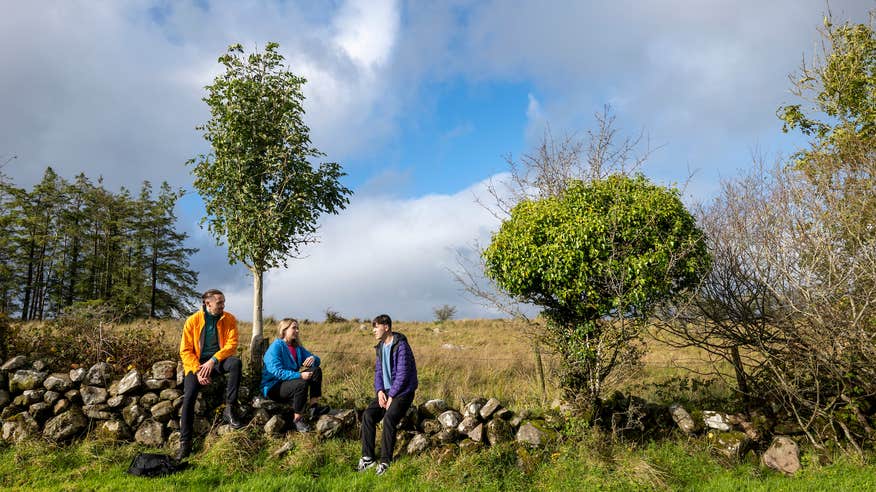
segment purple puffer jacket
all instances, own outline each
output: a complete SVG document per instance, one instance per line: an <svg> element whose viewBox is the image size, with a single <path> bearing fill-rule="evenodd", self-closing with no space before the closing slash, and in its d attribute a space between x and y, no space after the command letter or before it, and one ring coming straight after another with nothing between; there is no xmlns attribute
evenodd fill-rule
<svg viewBox="0 0 876 492"><path fill-rule="evenodd" d="M383 384L381 354L383 341L375 345L376 355L376 360L374 382L375 391L378 392L382 390L386 391L388 397L394 397L411 393L417 389L418 385L417 369L413 353L406 337L401 333L393 332L393 341L390 347L390 357L392 362L390 368L390 375L391 387L387 390Z"/></svg>

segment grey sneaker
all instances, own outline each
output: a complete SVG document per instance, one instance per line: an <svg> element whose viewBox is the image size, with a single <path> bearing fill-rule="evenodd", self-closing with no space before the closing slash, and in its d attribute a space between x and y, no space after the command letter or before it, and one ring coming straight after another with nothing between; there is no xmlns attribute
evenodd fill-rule
<svg viewBox="0 0 876 492"><path fill-rule="evenodd" d="M389 467L389 463L384 462L380 462L376 469L376 475L379 475L378 476L383 474L387 471Z"/></svg>
<svg viewBox="0 0 876 492"><path fill-rule="evenodd" d="M294 422L294 426L296 430L297 431L301 433L306 433L311 431L312 430L310 426L303 420L305 419L300 419Z"/></svg>
<svg viewBox="0 0 876 492"><path fill-rule="evenodd" d="M358 473L372 467L376 464L373 458L367 457L362 457L359 461L356 470Z"/></svg>

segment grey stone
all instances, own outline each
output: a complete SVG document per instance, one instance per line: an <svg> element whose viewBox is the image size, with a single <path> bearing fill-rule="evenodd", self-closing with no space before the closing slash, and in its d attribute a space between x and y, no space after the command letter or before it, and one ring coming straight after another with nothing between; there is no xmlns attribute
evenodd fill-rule
<svg viewBox="0 0 876 492"><path fill-rule="evenodd" d="M28 409L28 413L41 425L45 423L53 415L52 410L52 406L42 401L32 404Z"/></svg>
<svg viewBox="0 0 876 492"><path fill-rule="evenodd" d="M494 446L506 442L511 442L514 438L514 431L509 422L501 419L492 419L486 424L485 429L486 438L490 445Z"/></svg>
<svg viewBox="0 0 876 492"><path fill-rule="evenodd" d="M279 458L289 453L294 448L294 444L290 441L285 441L278 449L274 450L271 454L272 458ZM264 409L259 409L262 410Z"/></svg>
<svg viewBox="0 0 876 492"><path fill-rule="evenodd" d="M150 393L146 393L142 395L139 399L139 404L148 409L160 401L160 397L156 394L151 392Z"/></svg>
<svg viewBox="0 0 876 492"><path fill-rule="evenodd" d="M122 395L117 395L108 399L106 403L110 408L115 409L121 407L127 406L133 398Z"/></svg>
<svg viewBox="0 0 876 492"><path fill-rule="evenodd" d="M122 416L125 422L129 427L134 428L139 426L147 416L147 412L143 407L136 403L132 403L124 408L122 411Z"/></svg>
<svg viewBox="0 0 876 492"><path fill-rule="evenodd" d="M108 391L102 387L94 386L82 386L79 391L81 396L83 405L94 405L106 402L108 395Z"/></svg>
<svg viewBox="0 0 876 492"><path fill-rule="evenodd" d="M501 406L499 400L495 398L491 398L480 408L479 415L482 420L486 420L490 419L493 415Z"/></svg>
<svg viewBox="0 0 876 492"><path fill-rule="evenodd" d="M54 404L63 397L59 392L49 390L44 393L43 397L43 401L50 405L54 405Z"/></svg>
<svg viewBox="0 0 876 492"><path fill-rule="evenodd" d="M417 455L422 453L428 450L430 446L430 441L428 436L421 433L416 433L413 437L408 444L406 450L408 455Z"/></svg>
<svg viewBox="0 0 876 492"><path fill-rule="evenodd" d="M93 405L86 405L82 407L82 410L85 415L92 419L99 420L106 420L114 418L114 413L110 411L109 407L105 404L95 404Z"/></svg>
<svg viewBox="0 0 876 492"><path fill-rule="evenodd" d="M689 435L694 433L698 430L696 424L688 412L678 404L673 404L669 406L670 414L673 420L680 429L685 433Z"/></svg>
<svg viewBox="0 0 876 492"><path fill-rule="evenodd" d="M728 458L738 462L750 448L750 440L744 432L736 431L709 431L708 436L709 440L715 449Z"/></svg>
<svg viewBox="0 0 876 492"><path fill-rule="evenodd" d="M80 392L78 389L74 389L68 391L64 393L64 397L72 403L77 404L81 404L82 400Z"/></svg>
<svg viewBox="0 0 876 492"><path fill-rule="evenodd" d="M344 427L349 428L356 427L358 422L358 417L355 409L343 409L330 412L330 416L331 415L338 419L342 421Z"/></svg>
<svg viewBox="0 0 876 492"><path fill-rule="evenodd" d="M520 426L517 432L516 437L517 442L532 447L542 447L550 437L550 434L543 428L533 422L526 422Z"/></svg>
<svg viewBox="0 0 876 492"><path fill-rule="evenodd" d="M159 380L176 380L177 365L177 361L164 360L156 362L152 365L151 374L152 379Z"/></svg>
<svg viewBox="0 0 876 492"><path fill-rule="evenodd" d="M169 379L150 379L152 378L144 380L144 385L148 390L153 391L160 391L166 389L173 388L177 387L175 380Z"/></svg>
<svg viewBox="0 0 876 492"><path fill-rule="evenodd" d="M442 430L442 426L440 422L436 419L428 419L421 422L421 427L424 433L428 435L432 435L436 434Z"/></svg>
<svg viewBox="0 0 876 492"><path fill-rule="evenodd" d="M446 444L453 443L457 440L458 435L454 427L448 429L444 429L439 432L432 437L437 443L442 444Z"/></svg>
<svg viewBox="0 0 876 492"><path fill-rule="evenodd" d="M291 413L291 405L274 401L259 395L252 399L252 407L255 409L264 409L272 414L279 413Z"/></svg>
<svg viewBox="0 0 876 492"><path fill-rule="evenodd" d="M74 383L81 383L85 380L87 373L87 369L83 368L76 368L69 371L69 376L70 380Z"/></svg>
<svg viewBox="0 0 876 492"><path fill-rule="evenodd" d="M731 427L728 421L729 420L727 415L723 413L714 411L703 411L703 423L708 428L723 431L730 431Z"/></svg>
<svg viewBox="0 0 876 492"><path fill-rule="evenodd" d="M48 373L29 370L17 370L9 382L9 391L14 394L40 387L48 375Z"/></svg>
<svg viewBox="0 0 876 492"><path fill-rule="evenodd" d="M113 441L129 441L133 437L130 429L125 422L117 418L103 421L96 429L96 435L101 438Z"/></svg>
<svg viewBox="0 0 876 492"><path fill-rule="evenodd" d="M94 386L102 387L106 388L111 379L111 369L110 365L104 362L100 362L89 368L85 377L83 384Z"/></svg>
<svg viewBox="0 0 876 492"><path fill-rule="evenodd" d="M270 420L271 416L265 409L262 408L255 410L251 423L256 426L263 426Z"/></svg>
<svg viewBox="0 0 876 492"><path fill-rule="evenodd" d="M265 433L269 435L281 435L283 431L287 425L287 422L279 415L275 415L271 417L264 427Z"/></svg>
<svg viewBox="0 0 876 492"><path fill-rule="evenodd" d="M512 427L517 428L525 421L525 417L524 416L520 414L516 414L511 417L508 421L508 422Z"/></svg>
<svg viewBox="0 0 876 492"><path fill-rule="evenodd" d="M46 370L47 366L47 365L44 361L40 360L35 360L31 365L31 366L34 370L38 372L42 372Z"/></svg>
<svg viewBox="0 0 876 492"><path fill-rule="evenodd" d="M174 388L169 389L165 389L160 392L159 397L162 400L168 400L173 401L179 398L183 395L182 391Z"/></svg>
<svg viewBox="0 0 876 492"><path fill-rule="evenodd" d="M53 414L57 416L69 410L72 406L71 402L67 399L59 399L53 406Z"/></svg>
<svg viewBox="0 0 876 492"><path fill-rule="evenodd" d="M84 414L76 407L72 407L67 411L61 413L47 422L43 430L43 436L50 440L58 442L66 441L77 436L86 430L88 424L88 420Z"/></svg>
<svg viewBox="0 0 876 492"><path fill-rule="evenodd" d="M9 372L16 371L23 368L27 366L27 361L26 357L22 355L18 355L8 360L0 367L0 371Z"/></svg>
<svg viewBox="0 0 876 492"><path fill-rule="evenodd" d="M440 399L434 399L427 401L420 406L420 409L423 414L433 418L437 418L440 414L448 410L449 408L445 401Z"/></svg>
<svg viewBox="0 0 876 492"><path fill-rule="evenodd" d="M35 437L39 432L39 425L27 412L21 412L4 420L2 427L2 437L4 441L17 443Z"/></svg>
<svg viewBox="0 0 876 492"><path fill-rule="evenodd" d="M185 376L184 367L181 361L177 361L176 380L176 384L178 387L183 385Z"/></svg>
<svg viewBox="0 0 876 492"><path fill-rule="evenodd" d="M464 408L462 413L464 417L470 417L477 418L479 415L481 409L487 400L479 397L474 399L466 404Z"/></svg>
<svg viewBox="0 0 876 492"><path fill-rule="evenodd" d="M38 389L40 390L26 390L21 394L27 399L27 403L30 404L36 403L42 401L45 393L45 390Z"/></svg>
<svg viewBox="0 0 876 492"><path fill-rule="evenodd" d="M181 396L173 400L173 405L175 410L180 410L181 407L184 401L184 398L185 397Z"/></svg>
<svg viewBox="0 0 876 492"><path fill-rule="evenodd" d="M119 393L119 385L120 381L118 380L113 380L109 385L107 389L108 389L108 394L111 396L117 396Z"/></svg>
<svg viewBox="0 0 876 492"><path fill-rule="evenodd" d="M315 428L318 436L323 439L331 438L340 433L343 428L343 423L341 420L329 415L321 415L316 423Z"/></svg>
<svg viewBox="0 0 876 492"><path fill-rule="evenodd" d="M460 434L467 435L469 432L480 424L479 420L473 416L465 416L461 422L458 425L456 429Z"/></svg>
<svg viewBox="0 0 876 492"><path fill-rule="evenodd" d="M761 460L764 465L787 475L792 475L801 469L801 465L799 457L799 448L794 440L786 436L776 436L767 450L762 457Z"/></svg>
<svg viewBox="0 0 876 492"><path fill-rule="evenodd" d="M125 395L139 390L142 386L143 381L140 372L136 369L132 369L120 380L117 395Z"/></svg>
<svg viewBox="0 0 876 492"><path fill-rule="evenodd" d="M485 436L484 428L484 424L480 423L468 432L466 434L469 439L476 442L483 442Z"/></svg>
<svg viewBox="0 0 876 492"><path fill-rule="evenodd" d="M146 420L138 427L135 433L135 441L146 446L153 447L161 447L164 443L164 434L165 428L162 423L154 420Z"/></svg>
<svg viewBox="0 0 876 492"><path fill-rule="evenodd" d="M442 413L438 416L438 420L441 424L444 429L455 429L459 425L462 420L462 415L454 410L449 410Z"/></svg>
<svg viewBox="0 0 876 492"><path fill-rule="evenodd" d="M27 407L30 403L29 398L22 394L21 394L12 399L12 406L16 408L23 408Z"/></svg>
<svg viewBox="0 0 876 492"><path fill-rule="evenodd" d="M52 373L44 380L43 385L47 390L63 393L73 388L73 382L68 374L60 373Z"/></svg>
<svg viewBox="0 0 876 492"><path fill-rule="evenodd" d="M154 405L150 410L153 418L161 422L166 422L171 419L174 415L173 402L165 400Z"/></svg>

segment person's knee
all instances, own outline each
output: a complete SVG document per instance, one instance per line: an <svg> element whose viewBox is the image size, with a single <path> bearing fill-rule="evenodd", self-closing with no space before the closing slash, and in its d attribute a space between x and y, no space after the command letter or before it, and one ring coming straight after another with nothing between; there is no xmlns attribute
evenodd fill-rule
<svg viewBox="0 0 876 492"><path fill-rule="evenodd" d="M228 358L228 366L230 370L239 371L242 369L242 361L238 357L232 356Z"/></svg>

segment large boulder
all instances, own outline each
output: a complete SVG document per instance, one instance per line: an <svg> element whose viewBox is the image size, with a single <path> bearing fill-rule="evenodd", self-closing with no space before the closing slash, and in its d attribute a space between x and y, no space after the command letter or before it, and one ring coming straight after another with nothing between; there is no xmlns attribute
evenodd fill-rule
<svg viewBox="0 0 876 492"><path fill-rule="evenodd" d="M39 434L39 425L33 417L26 412L21 412L8 418L3 421L2 430L2 439L7 442L17 443L34 437Z"/></svg>
<svg viewBox="0 0 876 492"><path fill-rule="evenodd" d="M491 418L496 411L500 409L501 405L498 399L494 398L490 398L481 408L479 412L480 418L485 421Z"/></svg>
<svg viewBox="0 0 876 492"><path fill-rule="evenodd" d="M151 407L150 411L154 419L162 422L166 422L172 419L174 415L174 410L173 402L165 400L163 400Z"/></svg>
<svg viewBox="0 0 876 492"><path fill-rule="evenodd" d="M132 369L120 380L116 395L126 395L134 392L140 389L143 383L142 376L137 369Z"/></svg>
<svg viewBox="0 0 876 492"><path fill-rule="evenodd" d="M95 430L95 435L99 438L114 441L127 441L131 440L132 434L130 429L125 422L117 418L103 421Z"/></svg>
<svg viewBox="0 0 876 492"><path fill-rule="evenodd" d="M67 441L83 433L88 428L88 419L77 407L73 407L68 410L58 415L47 422L43 430L43 436L50 440L57 442Z"/></svg>
<svg viewBox="0 0 876 492"><path fill-rule="evenodd" d="M274 415L264 426L265 433L272 436L277 436L282 434L287 425L287 421L279 415Z"/></svg>
<svg viewBox="0 0 876 492"><path fill-rule="evenodd" d="M26 357L22 355L18 355L8 360L0 367L0 371L7 372L11 372L16 371L23 368L27 366L27 361Z"/></svg>
<svg viewBox="0 0 876 492"><path fill-rule="evenodd" d="M441 424L444 429L455 429L461 422L463 417L460 413L453 410L449 410L442 413L438 416L438 420Z"/></svg>
<svg viewBox="0 0 876 492"><path fill-rule="evenodd" d="M17 370L9 382L9 391L14 394L16 393L20 393L26 390L30 390L41 387L48 375L47 373L30 370Z"/></svg>
<svg viewBox="0 0 876 492"><path fill-rule="evenodd" d="M73 382L67 373L52 373L44 380L43 385L47 390L63 393L73 388Z"/></svg>
<svg viewBox="0 0 876 492"><path fill-rule="evenodd" d="M776 436L767 450L762 457L761 460L764 465L787 475L792 475L799 471L801 467L799 456L799 449L795 441L788 437L784 436Z"/></svg>
<svg viewBox="0 0 876 492"><path fill-rule="evenodd" d="M430 440L428 436L421 433L416 433L411 439L406 448L407 454L412 455L417 455L422 453L429 449L430 445Z"/></svg>
<svg viewBox="0 0 876 492"><path fill-rule="evenodd" d="M333 437L342 431L343 427L343 422L339 419L329 415L323 415L319 417L315 427L318 437L325 439Z"/></svg>
<svg viewBox="0 0 876 492"><path fill-rule="evenodd" d="M105 388L110 384L112 373L111 375L112 370L110 365L104 362L100 362L90 367L87 372L83 384Z"/></svg>
<svg viewBox="0 0 876 492"><path fill-rule="evenodd" d="M512 441L514 438L514 431L510 424L506 421L501 419L492 419L486 424L485 429L486 437L489 444L493 446L499 444Z"/></svg>
<svg viewBox="0 0 876 492"><path fill-rule="evenodd" d="M673 420L676 424L684 433L689 435L694 433L698 430L695 421L687 411L679 404L672 404L669 408L669 412Z"/></svg>
<svg viewBox="0 0 876 492"><path fill-rule="evenodd" d="M161 380L176 380L177 365L176 361L165 360L156 362L152 365L151 374L152 379Z"/></svg>
<svg viewBox="0 0 876 492"><path fill-rule="evenodd" d="M151 447L161 447L164 443L164 436L165 428L162 423L154 420L145 420L138 428L135 434L135 441L141 444Z"/></svg>
<svg viewBox="0 0 876 492"><path fill-rule="evenodd" d="M544 425L544 423L536 421L530 421L522 424L516 434L516 440L520 443L531 447L535 447L539 448L544 446L546 442L556 438L556 433Z"/></svg>
<svg viewBox="0 0 876 492"><path fill-rule="evenodd" d="M108 397L108 392L105 388L97 386L84 386L79 390L83 405L95 405L105 403Z"/></svg>

